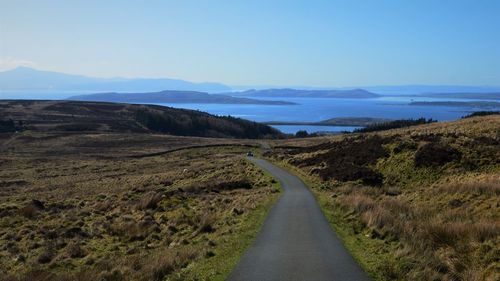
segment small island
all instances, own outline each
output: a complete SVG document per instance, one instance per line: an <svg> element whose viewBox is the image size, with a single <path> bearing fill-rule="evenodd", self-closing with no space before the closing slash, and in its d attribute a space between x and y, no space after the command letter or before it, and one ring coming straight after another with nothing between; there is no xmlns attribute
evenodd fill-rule
<svg viewBox="0 0 500 281"><path fill-rule="evenodd" d="M338 118L333 118L316 122L311 122L289 121L275 121L263 122L264 124L269 125L301 125L322 126L336 126L351 127L355 127L359 126L362 127L374 124L387 122L392 120L390 119L379 118L361 117L336 117Z"/></svg>
<svg viewBox="0 0 500 281"><path fill-rule="evenodd" d="M217 104L247 104L270 105L295 105L296 103L284 101L262 100L250 98L235 97L219 94L210 94L205 92L185 91L165 90L167 91L143 93L118 93L114 92L108 93L102 93L83 95L74 96L67 98L70 100L87 101L108 102L131 103L194 103Z"/></svg>

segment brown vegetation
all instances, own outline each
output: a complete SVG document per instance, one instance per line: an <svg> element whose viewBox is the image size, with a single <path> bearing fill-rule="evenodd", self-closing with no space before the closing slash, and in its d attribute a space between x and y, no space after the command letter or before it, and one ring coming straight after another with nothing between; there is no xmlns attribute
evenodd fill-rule
<svg viewBox="0 0 500 281"><path fill-rule="evenodd" d="M323 180L335 179L341 181L359 181L369 185L380 185L384 177L369 166L374 164L380 158L389 155L383 145L388 140L375 136L366 138L357 136L359 137L348 138L335 142L330 142L310 147L292 149L289 153L293 155L309 153L305 158L294 158L289 162L300 167L309 166L316 167L311 172L319 175ZM317 153L312 153L311 152L320 151Z"/></svg>
<svg viewBox="0 0 500 281"><path fill-rule="evenodd" d="M293 148L293 141L288 141L289 147L277 148L269 156L295 167L313 186L333 224L344 237L352 250L377 280L498 280L500 276L500 161L500 115L470 118L448 123L437 123L385 132L333 137L322 143L305 147ZM366 175L358 172L367 169L380 175L382 179L377 187L367 186Z"/></svg>
<svg viewBox="0 0 500 281"><path fill-rule="evenodd" d="M279 138L284 136L278 130L266 125L228 116L215 116L204 112L153 105L126 104L99 102L69 101L31 101L15 100L13 101L0 101L0 133L26 130L50 132L67 132L80 133L84 132L147 133L163 133L182 136L216 137L225 138Z"/></svg>
<svg viewBox="0 0 500 281"><path fill-rule="evenodd" d="M244 159L246 148L227 146L179 150L163 155L135 158L127 157L193 145L239 143L218 139L190 138L143 134L112 134L108 133L76 134L55 132L51 133L26 132L0 135L0 280L159 280L180 278L188 265L218 256L225 242L240 238L238 232L247 216L268 201L275 185L261 171Z"/></svg>

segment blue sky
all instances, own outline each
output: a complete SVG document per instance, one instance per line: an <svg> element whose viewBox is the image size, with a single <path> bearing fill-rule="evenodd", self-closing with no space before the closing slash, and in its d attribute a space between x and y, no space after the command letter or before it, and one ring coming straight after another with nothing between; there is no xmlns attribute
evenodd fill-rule
<svg viewBox="0 0 500 281"><path fill-rule="evenodd" d="M322 86L326 87L411 84L500 85L500 0L417 0L273 1L222 1L138 1L100 1L0 0L0 71L20 65L68 73L102 77L166 77L197 81L214 81L234 85Z"/></svg>

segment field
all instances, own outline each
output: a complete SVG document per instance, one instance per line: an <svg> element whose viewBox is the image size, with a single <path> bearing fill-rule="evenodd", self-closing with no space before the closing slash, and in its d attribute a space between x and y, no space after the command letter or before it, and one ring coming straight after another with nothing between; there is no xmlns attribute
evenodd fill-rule
<svg viewBox="0 0 500 281"><path fill-rule="evenodd" d="M249 149L266 158L293 171L311 186L326 216L347 247L367 272L376 280L500 280L500 115L478 116L447 123L435 123L377 132L306 138L254 140L235 139L246 125L256 129L255 134L266 128L244 121L208 116L213 122L205 132L209 135L223 134L225 124L232 124L231 138L214 138L160 134L138 121L135 111L145 110L143 106L84 103L79 105L56 102L23 103L5 106L2 113L4 133L0 133L0 280L224 280L257 233L270 207L280 194L279 183L244 158ZM117 116L110 114L117 105L121 113ZM198 112L189 112L189 118L198 118ZM79 107L79 114L72 114L71 107ZM192 122L184 122L183 128L192 128ZM163 117L167 118L170 109L165 109ZM80 126L85 122L94 126Z"/></svg>
<svg viewBox="0 0 500 281"><path fill-rule="evenodd" d="M49 132L26 131L19 133L0 133L0 280L222 280L230 271L258 231L268 209L280 193L279 187L275 181L244 158L245 153L249 148L241 145L257 145L249 141L184 137L149 134ZM189 146L208 146L177 150Z"/></svg>
<svg viewBox="0 0 500 281"><path fill-rule="evenodd" d="M354 134L318 139L302 139L273 142L274 150L265 154L273 161L297 173L312 187L327 217L345 244L365 269L377 280L500 280L500 115L470 118L448 123L436 123L375 133Z"/></svg>

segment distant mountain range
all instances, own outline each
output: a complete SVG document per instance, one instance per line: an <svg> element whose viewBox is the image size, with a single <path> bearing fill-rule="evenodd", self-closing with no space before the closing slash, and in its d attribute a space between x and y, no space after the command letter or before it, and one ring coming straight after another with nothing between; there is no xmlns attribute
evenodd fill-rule
<svg viewBox="0 0 500 281"><path fill-rule="evenodd" d="M166 91L147 93L103 93L74 96L67 98L71 100L88 101L102 101L109 102L132 103L201 103L224 104L251 104L274 105L293 105L293 102L261 100L217 94L210 94L202 92L186 91L171 91Z"/></svg>
<svg viewBox="0 0 500 281"><path fill-rule="evenodd" d="M229 94L236 96L240 96L263 97L298 97L321 98L374 98L379 97L379 95L362 89L336 90L307 90L284 88L282 89L275 89L253 90L249 90L241 92L234 92Z"/></svg>
<svg viewBox="0 0 500 281"><path fill-rule="evenodd" d="M370 86L359 88L350 87L340 88L330 88L298 87L278 88L271 86L255 86L255 90L250 86L236 86L232 87L219 83L196 83L182 80L165 78L99 78L77 75L73 75L49 71L45 71L24 67L19 67L12 70L0 72L0 99L10 98L33 99L59 99L81 93L100 93L104 92L123 93L135 93L158 92L166 90L173 91L215 93L238 97L274 97L283 98L300 97L323 98L375 98L381 96L412 96L446 98L489 99L500 99L500 87L463 86L443 85L409 85L387 86Z"/></svg>
<svg viewBox="0 0 500 281"><path fill-rule="evenodd" d="M338 91L358 89L362 89L373 93L385 96L400 95L416 95L434 93L489 93L500 92L500 86L468 86L446 85L396 85L374 86L339 87L319 87L297 86L278 87L271 85L263 85L247 86L231 85L232 89L241 92L252 90L283 89L294 89L304 91L304 90L311 91L332 91L330 90Z"/></svg>
<svg viewBox="0 0 500 281"><path fill-rule="evenodd" d="M152 92L165 90L198 91L212 93L231 91L231 88L223 84L217 83L195 83L182 80L163 78L159 79L145 78L136 78L132 79L124 78L97 78L77 75L73 75L47 71L42 71L25 67L19 67L12 70L0 72L0 91L42 91L52 90L57 91L77 91L102 92L106 91L121 92Z"/></svg>

